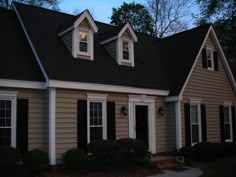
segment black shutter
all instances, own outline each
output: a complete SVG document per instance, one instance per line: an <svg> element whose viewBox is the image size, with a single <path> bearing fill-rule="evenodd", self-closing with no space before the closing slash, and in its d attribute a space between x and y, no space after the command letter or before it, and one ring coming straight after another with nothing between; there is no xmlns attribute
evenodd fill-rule
<svg viewBox="0 0 236 177"><path fill-rule="evenodd" d="M19 150L21 154L23 154L28 151L28 100L26 99L17 99L17 128L16 126L17 132L17 137L16 142L17 140L17 145L16 145L18 150Z"/></svg>
<svg viewBox="0 0 236 177"><path fill-rule="evenodd" d="M206 48L202 49L202 66L203 68L207 68L207 58L206 49L204 49Z"/></svg>
<svg viewBox="0 0 236 177"><path fill-rule="evenodd" d="M235 106L232 106L231 110L232 108L232 121L233 135L233 142L236 142L236 124L235 111Z"/></svg>
<svg viewBox="0 0 236 177"><path fill-rule="evenodd" d="M207 131L206 116L206 106L203 104L201 104L201 120L202 134L202 142L207 142Z"/></svg>
<svg viewBox="0 0 236 177"><path fill-rule="evenodd" d="M225 142L225 138L224 125L224 110L222 105L219 106L219 110L220 116L219 114L220 122L220 128L221 142Z"/></svg>
<svg viewBox="0 0 236 177"><path fill-rule="evenodd" d="M217 71L219 70L218 61L218 56L217 52L214 52L213 56L214 54L214 70Z"/></svg>
<svg viewBox="0 0 236 177"><path fill-rule="evenodd" d="M191 127L190 122L190 104L184 104L185 120L185 136L186 146L191 146L191 130L190 125Z"/></svg>
<svg viewBox="0 0 236 177"><path fill-rule="evenodd" d="M116 127L115 122L115 102L107 102L107 139L110 139L115 140L116 138L116 129L115 125Z"/></svg>
<svg viewBox="0 0 236 177"><path fill-rule="evenodd" d="M78 100L77 105L77 138L78 148L80 148L86 151L87 151L87 101L85 100Z"/></svg>

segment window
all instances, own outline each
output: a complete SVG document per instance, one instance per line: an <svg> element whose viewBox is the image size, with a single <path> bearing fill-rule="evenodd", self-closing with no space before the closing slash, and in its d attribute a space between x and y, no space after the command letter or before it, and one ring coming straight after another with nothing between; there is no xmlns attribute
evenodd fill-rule
<svg viewBox="0 0 236 177"><path fill-rule="evenodd" d="M225 141L228 142L232 142L232 122L231 107L229 106L224 106L224 125L225 137Z"/></svg>
<svg viewBox="0 0 236 177"><path fill-rule="evenodd" d="M129 42L125 40L123 40L122 42L123 56L124 61L125 60L129 60L130 59L129 52Z"/></svg>
<svg viewBox="0 0 236 177"><path fill-rule="evenodd" d="M201 124L200 120L201 122L200 115L200 104L191 104L190 111L191 131L191 142L193 146L195 144L201 142Z"/></svg>
<svg viewBox="0 0 236 177"><path fill-rule="evenodd" d="M88 95L88 143L92 141L97 140L105 139L107 138L106 129L106 96L96 95Z"/></svg>
<svg viewBox="0 0 236 177"><path fill-rule="evenodd" d="M213 50L212 49L208 49L206 50L207 64L207 68L211 70L214 70L214 63Z"/></svg>
<svg viewBox="0 0 236 177"><path fill-rule="evenodd" d="M12 111L11 100L0 100L0 145L11 145L11 135L12 123L11 119L12 115Z"/></svg>
<svg viewBox="0 0 236 177"><path fill-rule="evenodd" d="M17 92L11 91L0 91L0 146L2 145L13 146L11 147L16 147L16 100Z"/></svg>
<svg viewBox="0 0 236 177"><path fill-rule="evenodd" d="M79 51L84 53L88 53L88 32L83 31L79 31Z"/></svg>

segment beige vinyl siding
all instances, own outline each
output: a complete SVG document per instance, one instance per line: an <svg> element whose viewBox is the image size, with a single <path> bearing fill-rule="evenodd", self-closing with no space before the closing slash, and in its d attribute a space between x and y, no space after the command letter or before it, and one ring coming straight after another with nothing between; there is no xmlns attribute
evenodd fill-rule
<svg viewBox="0 0 236 177"><path fill-rule="evenodd" d="M57 161L60 161L64 152L69 149L77 147L77 100L87 100L87 93L89 92L81 91L69 90L57 89L56 96L56 155ZM116 120L116 139L128 137L128 117L120 115L120 107L124 106L128 107L128 99L127 95L117 94L108 94L107 101L114 101L116 106L115 108Z"/></svg>
<svg viewBox="0 0 236 177"><path fill-rule="evenodd" d="M28 99L28 149L31 150L35 148L37 148L42 149L47 151L47 147L48 137L46 128L47 120L46 109L47 109L45 105L47 99L46 96L46 91L26 90L17 90L18 92L17 98L20 99Z"/></svg>
<svg viewBox="0 0 236 177"><path fill-rule="evenodd" d="M114 60L118 59L117 58L117 40L113 40L115 41L112 41L104 45L105 48L107 52L111 55Z"/></svg>
<svg viewBox="0 0 236 177"><path fill-rule="evenodd" d="M86 19L84 20L80 23L79 28L89 29L89 24L87 20Z"/></svg>
<svg viewBox="0 0 236 177"><path fill-rule="evenodd" d="M33 150L31 149L37 148L42 149L47 151L47 147L48 137L46 128L47 120L47 108L45 104L47 99L46 96L46 91L42 90L21 89L4 88L0 88L1 91L16 91L17 93L17 99L27 99L28 101L28 150Z"/></svg>
<svg viewBox="0 0 236 177"><path fill-rule="evenodd" d="M175 104L172 102L168 103L164 103L164 100L161 98L157 98L156 101L156 135L157 149L157 153L168 152L172 152L176 146L175 131ZM161 107L163 107L164 112L164 116L162 116L158 113L158 109Z"/></svg>
<svg viewBox="0 0 236 177"><path fill-rule="evenodd" d="M63 35L62 38L62 39L68 50L72 53L72 31L69 31L69 32Z"/></svg>
<svg viewBox="0 0 236 177"><path fill-rule="evenodd" d="M189 103L189 99L200 99L201 103L206 105L207 132L207 137L208 141L215 142L220 142L220 133L219 110L219 105L222 105L224 101L230 101L235 103L236 99L231 86L230 82L228 78L221 60L218 54L219 71L213 71L206 69L202 68L202 57L201 54L197 61L197 63L183 93L183 101L181 104L182 128L182 136L183 144L185 144L185 131L184 108L184 103ZM210 36L206 41L206 45L214 49L216 48Z"/></svg>
<svg viewBox="0 0 236 177"><path fill-rule="evenodd" d="M131 37L128 31L127 30L122 34L122 38L124 38L130 40L131 40Z"/></svg>

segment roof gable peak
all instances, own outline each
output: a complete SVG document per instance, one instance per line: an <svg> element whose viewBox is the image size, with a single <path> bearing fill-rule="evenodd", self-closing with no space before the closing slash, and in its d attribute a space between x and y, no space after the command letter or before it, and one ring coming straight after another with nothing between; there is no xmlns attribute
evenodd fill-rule
<svg viewBox="0 0 236 177"><path fill-rule="evenodd" d="M95 22L94 21L93 17L91 15L88 10L84 10L81 14L79 14L77 19L74 23L73 25L75 29L76 28L82 23L80 22L83 22L86 18L87 20L89 25L93 31L93 32L97 33L95 32L98 32L98 28Z"/></svg>
<svg viewBox="0 0 236 177"><path fill-rule="evenodd" d="M129 23L130 22L126 22L125 24L118 34L119 39L123 34L124 32L128 30L130 35L131 35L132 38L134 42L137 42L138 39L133 29Z"/></svg>

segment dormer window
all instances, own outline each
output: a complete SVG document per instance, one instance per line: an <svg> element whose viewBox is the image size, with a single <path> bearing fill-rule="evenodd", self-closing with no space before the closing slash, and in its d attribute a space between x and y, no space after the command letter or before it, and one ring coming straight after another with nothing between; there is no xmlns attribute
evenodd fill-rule
<svg viewBox="0 0 236 177"><path fill-rule="evenodd" d="M118 65L122 65L127 66L134 67L135 64L134 59L134 43L138 40L136 35L129 23L126 23L120 31L119 31L113 36L101 42L100 44L103 45L108 52L112 57L114 59L115 59L118 64Z"/></svg>
<svg viewBox="0 0 236 177"><path fill-rule="evenodd" d="M98 28L92 17L88 11L86 10L79 15L78 14L78 18L74 23L72 29L73 29L72 36L72 54L74 58L86 59L90 60L94 60L94 33L97 33L98 29Z"/></svg>
<svg viewBox="0 0 236 177"><path fill-rule="evenodd" d="M122 56L123 60L130 60L129 52L130 54L129 49L129 42L126 40L122 40L123 55L123 58Z"/></svg>
<svg viewBox="0 0 236 177"><path fill-rule="evenodd" d="M88 32L84 31L79 31L79 52L84 53L88 54L86 53L88 53Z"/></svg>

